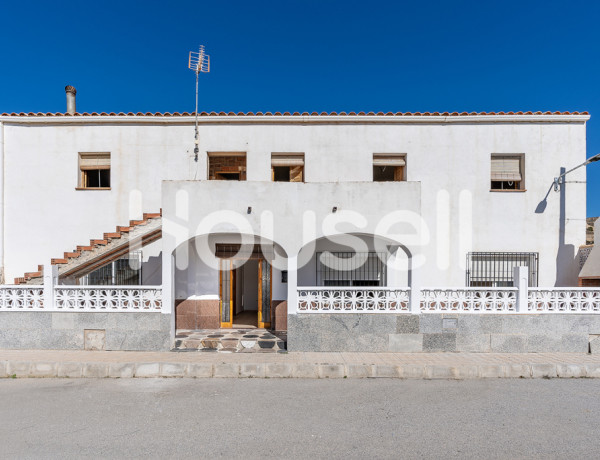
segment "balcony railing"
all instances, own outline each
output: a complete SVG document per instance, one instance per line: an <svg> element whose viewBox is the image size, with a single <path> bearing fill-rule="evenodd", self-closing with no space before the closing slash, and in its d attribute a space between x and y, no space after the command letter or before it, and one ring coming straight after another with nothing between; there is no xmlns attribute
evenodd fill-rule
<svg viewBox="0 0 600 460"><path fill-rule="evenodd" d="M54 288L54 302L56 311L114 311L121 312L160 311L162 306L162 288L158 286L60 286Z"/></svg>
<svg viewBox="0 0 600 460"><path fill-rule="evenodd" d="M46 310L44 303L44 290L43 286L36 286L0 285L0 311L42 311Z"/></svg>
<svg viewBox="0 0 600 460"><path fill-rule="evenodd" d="M137 312L141 311L154 312L160 312L162 307L162 286L60 286L54 287L54 297L47 297L44 286L24 286L0 285L0 311L44 311L48 312L59 311L102 312Z"/></svg>
<svg viewBox="0 0 600 460"><path fill-rule="evenodd" d="M600 289L580 288L529 288L528 293L528 310L532 313L600 313Z"/></svg>
<svg viewBox="0 0 600 460"><path fill-rule="evenodd" d="M298 289L298 312L303 313L354 313L359 312L363 313L394 312L410 312L410 288L360 287L342 287L338 288L326 287L303 287Z"/></svg>
<svg viewBox="0 0 600 460"><path fill-rule="evenodd" d="M497 313L516 312L516 303L518 288L512 288L428 288L421 291L422 296L420 308L422 312L457 312L480 313Z"/></svg>

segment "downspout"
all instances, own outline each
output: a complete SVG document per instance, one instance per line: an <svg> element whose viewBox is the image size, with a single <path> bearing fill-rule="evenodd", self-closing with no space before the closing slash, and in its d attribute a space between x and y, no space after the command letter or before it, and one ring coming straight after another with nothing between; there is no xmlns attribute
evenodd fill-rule
<svg viewBox="0 0 600 460"><path fill-rule="evenodd" d="M0 121L0 284L5 284L4 267L4 236L5 232L4 223L5 208L4 203L4 162L4 123Z"/></svg>

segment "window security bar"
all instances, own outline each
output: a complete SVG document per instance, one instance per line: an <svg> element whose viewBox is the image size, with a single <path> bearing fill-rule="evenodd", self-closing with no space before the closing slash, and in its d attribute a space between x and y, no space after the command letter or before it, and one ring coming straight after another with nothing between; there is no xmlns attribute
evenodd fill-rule
<svg viewBox="0 0 600 460"><path fill-rule="evenodd" d="M538 287L538 279L539 253L503 252L469 252L467 256L466 287L513 287L513 268L519 266L526 266L529 270L529 287Z"/></svg>

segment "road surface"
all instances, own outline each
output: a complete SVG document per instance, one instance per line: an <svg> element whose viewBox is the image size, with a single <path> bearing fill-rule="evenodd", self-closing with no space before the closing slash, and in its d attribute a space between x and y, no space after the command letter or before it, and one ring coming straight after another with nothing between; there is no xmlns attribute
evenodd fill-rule
<svg viewBox="0 0 600 460"><path fill-rule="evenodd" d="M0 383L0 458L222 458L266 459L274 458L600 458L600 380L585 379L432 381L372 380L220 379L124 379L2 379Z"/></svg>

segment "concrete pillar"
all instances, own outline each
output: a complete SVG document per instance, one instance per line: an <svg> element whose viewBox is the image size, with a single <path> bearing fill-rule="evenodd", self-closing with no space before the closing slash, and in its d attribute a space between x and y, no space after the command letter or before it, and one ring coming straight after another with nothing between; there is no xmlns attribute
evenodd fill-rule
<svg viewBox="0 0 600 460"><path fill-rule="evenodd" d="M44 265L43 270L43 274L44 292L43 296L44 304L44 310L55 310L54 297L54 288L58 283L58 266L49 263Z"/></svg>
<svg viewBox="0 0 600 460"><path fill-rule="evenodd" d="M410 310L412 314L420 314L421 312L420 306L421 300L421 283L419 279L419 271L411 268L409 274L409 285L411 289L410 294Z"/></svg>
<svg viewBox="0 0 600 460"><path fill-rule="evenodd" d="M513 281L514 287L518 288L516 304L516 311L520 313L524 313L528 312L528 286L529 268L525 266L518 266L513 268Z"/></svg>
<svg viewBox="0 0 600 460"><path fill-rule="evenodd" d="M297 281L297 271L298 267L297 258L297 254L296 256L288 257L287 262L288 279L287 288L287 309L288 315L292 314L296 314L298 310Z"/></svg>

